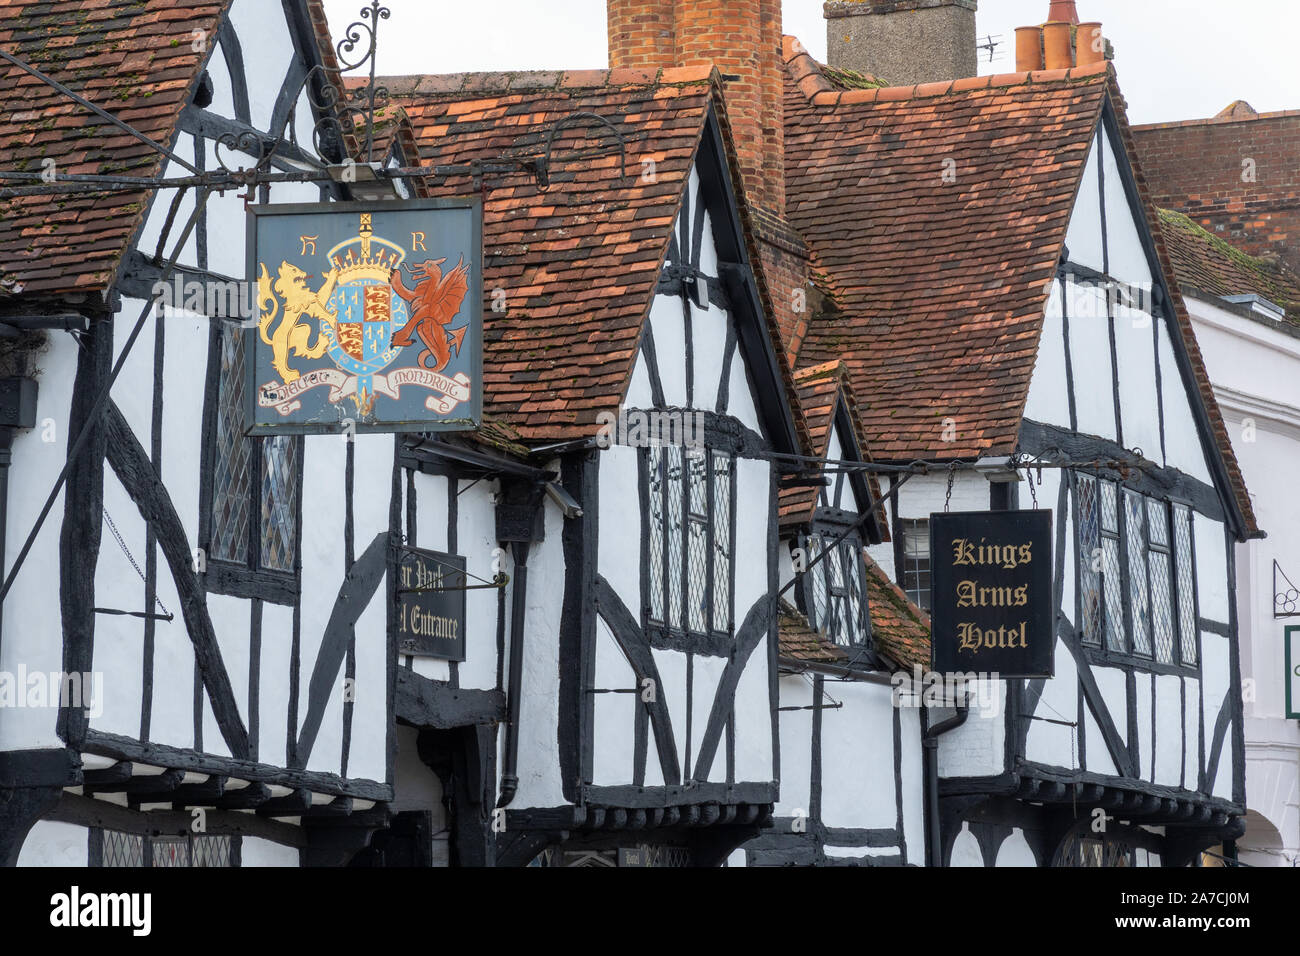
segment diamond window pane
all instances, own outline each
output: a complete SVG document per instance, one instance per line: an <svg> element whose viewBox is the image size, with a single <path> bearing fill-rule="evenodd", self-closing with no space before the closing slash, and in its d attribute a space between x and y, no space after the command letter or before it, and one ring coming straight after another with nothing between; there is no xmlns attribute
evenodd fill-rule
<svg viewBox="0 0 1300 956"><path fill-rule="evenodd" d="M823 552L825 544L821 535L813 538L808 558L810 570L806 574L812 581L813 604L810 624L816 629L827 632L827 612L828 592L826 584L826 569L823 562L817 560Z"/></svg>
<svg viewBox="0 0 1300 956"><path fill-rule="evenodd" d="M682 590L684 522L683 509L683 487L684 479L681 449L676 446L669 446L664 450L666 466L668 552L668 601L667 622L670 627L678 628L682 627Z"/></svg>
<svg viewBox="0 0 1300 956"><path fill-rule="evenodd" d="M862 577L863 569L861 557L855 544L847 543L845 547L845 555L844 564L847 576L849 617L852 629L850 643L857 644L865 643L866 638L866 615L864 611L864 597L862 589Z"/></svg>
<svg viewBox="0 0 1300 956"><path fill-rule="evenodd" d="M653 621L664 622L664 522L663 503L664 485L662 471L662 453L658 447L650 447L647 456L648 503L649 513L648 553L649 573L649 616Z"/></svg>
<svg viewBox="0 0 1300 956"><path fill-rule="evenodd" d="M1103 480L1100 484L1101 494L1101 523L1103 530L1113 533L1118 533L1117 500L1117 490L1114 482Z"/></svg>
<svg viewBox="0 0 1300 956"><path fill-rule="evenodd" d="M1197 626L1195 608L1194 576L1192 566L1191 526L1189 510L1181 506L1174 509L1174 550L1178 597L1178 608L1181 660L1184 665L1195 665L1197 661Z"/></svg>
<svg viewBox="0 0 1300 956"><path fill-rule="evenodd" d="M1124 652L1127 648L1118 539L1103 536L1102 543L1102 569L1105 600L1105 627L1107 648L1113 651Z"/></svg>
<svg viewBox="0 0 1300 956"><path fill-rule="evenodd" d="M1170 554L1159 551L1149 551L1148 559L1151 587L1152 617L1152 636L1156 660L1162 663L1173 663L1174 632L1171 581Z"/></svg>
<svg viewBox="0 0 1300 956"><path fill-rule="evenodd" d="M707 482L708 459L704 453L691 451L687 453L686 459L689 473L689 505L690 515L704 517L708 515Z"/></svg>
<svg viewBox="0 0 1300 956"><path fill-rule="evenodd" d="M1131 492L1125 492L1126 514L1127 551L1129 562L1129 596L1132 615L1133 653L1143 656L1151 656L1151 643L1148 625L1150 610L1145 554L1145 538L1143 528L1145 507L1143 498Z"/></svg>
<svg viewBox="0 0 1300 956"><path fill-rule="evenodd" d="M264 569L287 572L293 572L296 557L297 507L298 487L297 474L301 444L295 437L278 435L262 439L261 468L262 472L260 564Z"/></svg>
<svg viewBox="0 0 1300 956"><path fill-rule="evenodd" d="M191 866L191 858L189 842L185 839L173 840L153 839L152 844L152 864L154 868L167 868L182 867L187 868Z"/></svg>
<svg viewBox="0 0 1300 956"><path fill-rule="evenodd" d="M692 519L688 523L688 564L687 587L688 629L696 633L705 633L707 628L708 568L708 527L706 522Z"/></svg>
<svg viewBox="0 0 1300 956"><path fill-rule="evenodd" d="M194 867L217 868L231 867L231 836L191 836L191 844L190 865Z"/></svg>
<svg viewBox="0 0 1300 956"><path fill-rule="evenodd" d="M245 346L243 337L237 329L227 328L222 331L219 348L221 365L218 390L216 432L214 455L210 555L217 559L244 563L248 562L248 547L252 470L252 441L245 437L246 419L244 402L245 390Z"/></svg>
<svg viewBox="0 0 1300 956"><path fill-rule="evenodd" d="M714 585L712 629L725 631L731 628L731 596L730 591L731 539L730 535L731 495L731 459L725 454L715 453L713 457L714 507L713 519L714 539L713 563L714 567L713 584Z"/></svg>
<svg viewBox="0 0 1300 956"><path fill-rule="evenodd" d="M1080 570L1081 622L1082 639L1086 643L1096 645L1101 644L1102 622L1102 601L1100 568L1099 515L1097 496L1097 482L1094 477L1080 475L1077 482L1079 521L1079 545L1077 558Z"/></svg>
<svg viewBox="0 0 1300 956"><path fill-rule="evenodd" d="M1147 522L1150 544L1168 547L1169 541L1167 508L1163 502L1152 499L1147 499Z"/></svg>
<svg viewBox="0 0 1300 956"><path fill-rule="evenodd" d="M131 834L110 830L103 830L103 847L102 866L115 868L122 867L144 867L144 838L137 834Z"/></svg>

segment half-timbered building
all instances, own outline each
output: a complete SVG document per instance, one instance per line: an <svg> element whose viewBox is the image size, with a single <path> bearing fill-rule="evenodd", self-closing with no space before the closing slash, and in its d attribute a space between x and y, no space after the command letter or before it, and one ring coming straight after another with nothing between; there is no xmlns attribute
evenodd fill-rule
<svg viewBox="0 0 1300 956"><path fill-rule="evenodd" d="M778 455L800 455L806 449L790 383L750 258L718 75L708 69L388 78L383 81L413 120L426 161L439 164L528 152L545 164L543 185L521 176L487 192L485 214L490 407L537 464L558 475L561 494L540 502L524 552L532 569L521 629L511 631L511 710L502 757L495 849L499 865L706 865L719 862L770 820L778 792L776 555Z"/></svg>
<svg viewBox="0 0 1300 956"><path fill-rule="evenodd" d="M1023 73L891 88L870 77L822 68L794 41L786 41L785 148L789 219L810 247L824 303L792 344L800 365L838 359L848 364L876 461L929 463L931 473L900 484L893 505L894 541L871 551L909 595L926 604L929 590L929 519L933 512L1039 508L1053 512L1056 635L1054 677L989 682L1001 702L996 715L936 710L930 720L949 724L939 740L940 858L945 865L1179 865L1240 832L1245 787L1232 545L1258 532L1140 171L1114 72L1084 27L1048 27L1048 61L1044 67L1040 29L1021 47Z"/></svg>
<svg viewBox="0 0 1300 956"><path fill-rule="evenodd" d="M10 422L1 672L29 678L32 691L18 706L0 707L0 861L37 864L229 866L345 863L388 823L397 756L395 636L389 617L394 541L406 531L408 486L444 459L388 434L249 437L244 391L256 308L246 287L245 210L266 204L409 195L412 183L353 188L320 173L353 154L357 144L329 107L342 96L338 65L319 2L143 2L10 4L3 27L6 164L44 176L45 189L4 199L0 305L23 415ZM470 540L468 571L492 578L493 502L485 484L459 497L444 488L437 531ZM463 686L476 689L467 709L495 704L498 599L473 591ZM219 192L205 189L204 173L254 168L283 180ZM114 174L185 181L185 187L144 189L102 180L59 189L62 176ZM385 115L378 165L406 162L411 137Z"/></svg>
<svg viewBox="0 0 1300 956"><path fill-rule="evenodd" d="M926 843L922 771L921 702L901 693L895 674L929 666L928 619L891 581L865 549L888 539L888 521L875 478L853 466L866 464L866 442L846 368L837 361L796 371L795 379L815 458L801 482L785 489L781 495L780 664L781 791L773 827L745 845L747 865L925 865Z"/></svg>

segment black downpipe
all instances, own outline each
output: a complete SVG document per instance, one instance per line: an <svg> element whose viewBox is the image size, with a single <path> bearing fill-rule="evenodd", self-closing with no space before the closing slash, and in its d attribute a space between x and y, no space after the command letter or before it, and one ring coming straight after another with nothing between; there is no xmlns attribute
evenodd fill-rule
<svg viewBox="0 0 1300 956"><path fill-rule="evenodd" d="M925 778L925 793L926 815L929 832L927 842L927 866L942 867L941 833L938 790L939 786L937 747L939 737L965 723L969 712L968 705L964 702L957 705L955 715L929 727L929 708L923 710L922 717L926 726L922 737Z"/></svg>
<svg viewBox="0 0 1300 956"><path fill-rule="evenodd" d="M497 808L507 807L514 799L518 786L517 764L519 737L519 724L521 707L527 576L527 560L530 546L529 542L513 542L511 546L514 560L511 628L508 706L504 762Z"/></svg>

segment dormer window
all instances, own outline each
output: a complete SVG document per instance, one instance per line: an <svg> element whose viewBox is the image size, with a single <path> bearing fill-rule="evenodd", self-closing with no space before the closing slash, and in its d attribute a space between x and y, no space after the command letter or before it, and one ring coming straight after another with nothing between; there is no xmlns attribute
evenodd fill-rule
<svg viewBox="0 0 1300 956"><path fill-rule="evenodd" d="M865 571L860 542L853 533L836 544L841 532L816 532L807 539L806 556L809 566L802 579L805 608L810 625L830 641L841 646L856 647L868 644L870 636L868 605L865 588Z"/></svg>

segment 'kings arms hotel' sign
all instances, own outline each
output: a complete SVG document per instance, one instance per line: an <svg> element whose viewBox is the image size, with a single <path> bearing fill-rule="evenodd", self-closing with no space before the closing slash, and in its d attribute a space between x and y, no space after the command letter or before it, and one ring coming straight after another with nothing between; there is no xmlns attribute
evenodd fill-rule
<svg viewBox="0 0 1300 956"><path fill-rule="evenodd" d="M1050 677L1054 675L1054 603L1051 549L1051 511L1020 511L932 514L930 521L932 574L931 578L933 669L941 674L983 672L1001 678Z"/></svg>

